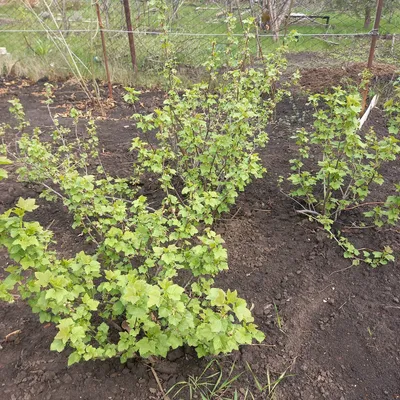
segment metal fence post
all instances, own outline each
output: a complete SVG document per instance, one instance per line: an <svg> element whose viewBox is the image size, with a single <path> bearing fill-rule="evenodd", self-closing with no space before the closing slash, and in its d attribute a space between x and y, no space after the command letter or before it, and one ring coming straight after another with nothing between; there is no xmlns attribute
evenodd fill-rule
<svg viewBox="0 0 400 400"><path fill-rule="evenodd" d="M376 45L379 34L379 30L382 12L383 6L383 0L377 0L376 12L373 31L372 30L372 35L370 51L368 61L367 67L371 69L373 62L375 53Z"/></svg>
<svg viewBox="0 0 400 400"><path fill-rule="evenodd" d="M367 70L371 70L373 63L377 41L379 36L379 30L382 12L383 6L383 0L377 0L376 11L374 25L371 38L371 44L370 49L367 66ZM363 115L366 108L366 104L369 91L369 85L367 84L363 92L362 101L362 109L361 111Z"/></svg>

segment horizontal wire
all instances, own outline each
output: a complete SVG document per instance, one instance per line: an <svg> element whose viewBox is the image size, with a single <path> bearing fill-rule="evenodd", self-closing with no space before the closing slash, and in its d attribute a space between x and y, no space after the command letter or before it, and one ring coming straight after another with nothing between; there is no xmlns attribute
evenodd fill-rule
<svg viewBox="0 0 400 400"><path fill-rule="evenodd" d="M51 30L39 29L35 30L29 29L13 29L1 30L0 28L0 34L3 33L92 33L101 31L107 33L118 33L123 34L132 33L138 35L165 35L165 32L149 31L137 31L121 30L105 29L65 30ZM311 37L358 37L356 36L367 37L377 34L371 31L367 33L297 33L298 36ZM168 31L167 35L180 36L207 37L227 37L228 33L200 33L180 32ZM259 34L258 37L273 37L276 35L270 34ZM244 34L232 34L228 36L242 37ZM399 33L389 33L389 35L399 35Z"/></svg>

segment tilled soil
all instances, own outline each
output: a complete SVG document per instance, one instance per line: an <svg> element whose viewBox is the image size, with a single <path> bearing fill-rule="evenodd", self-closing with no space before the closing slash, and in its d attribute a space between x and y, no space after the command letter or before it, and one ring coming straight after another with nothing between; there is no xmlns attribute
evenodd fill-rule
<svg viewBox="0 0 400 400"><path fill-rule="evenodd" d="M289 172L289 160L295 156L295 146L290 137L298 127L310 124L312 112L306 104L306 98L298 94L294 100L287 100L277 108L277 122L269 127L270 143L261 155L268 172L265 177L252 183L240 197L234 209L216 224L216 229L224 238L228 249L230 270L221 274L216 281L220 287L235 289L253 306L256 322L266 335L266 341L262 345L244 346L236 353L218 358L226 373L235 361L235 373L244 372L234 384L243 399L248 387L256 399L268 399L267 391L260 393L255 386L253 376L246 368L247 362L262 384L267 384L267 373L276 378L286 370L286 378L276 387L276 399L285 400L300 399L361 400L400 399L400 272L398 261L374 270L366 266L352 267L332 240L328 239L319 227L294 212L295 204L281 193L276 185L278 177ZM21 300L11 304L0 303L0 373L0 400L69 399L101 400L106 399L162 399L162 394L149 366L139 360L132 360L123 365L116 359L100 362L87 362L67 368L68 350L60 354L48 350L56 329L50 324L40 324L37 318ZM129 151L130 142L136 133L129 117L133 112L148 112L161 103L164 95L161 91L150 91L142 94L136 110L121 101L122 90L116 87L116 106L106 110L107 118L98 117L97 122L103 163L109 172L116 175L128 175L133 158ZM3 80L0 84L0 121L10 121L7 100L18 97L24 106L31 125L50 130L51 124L44 105L43 83L32 84L22 81ZM44 226L50 226L58 242L58 251L67 256L87 247L79 233L70 228L71 219L61 204L48 204L38 199L41 206L32 216ZM210 359L198 360L189 348L174 351L153 366L162 386L167 389L191 375L200 375ZM400 235L398 230L351 230L349 221L342 219L343 230L348 228L352 238L361 247L391 245L399 257ZM88 106L78 87L71 83L58 83L53 111L62 113L74 104L85 110ZM0 183L0 208L4 210L15 204L19 197L38 197L34 187L13 181L12 177ZM398 163L385 167L383 173L389 183L400 181L400 167ZM385 121L379 110L375 110L369 120L380 133L385 131ZM3 269L9 263L4 250L0 250L0 277L4 276ZM383 196L390 190L386 187L376 189L377 196ZM189 395L183 392L179 398L190 399ZM68 124L70 119L60 117L61 122Z"/></svg>
<svg viewBox="0 0 400 400"><path fill-rule="evenodd" d="M348 83L351 81L359 83L361 80L363 71L367 68L367 63L356 63L345 66L331 68L327 67L317 68L308 68L301 71L300 85L305 89L311 92L322 92L332 87ZM374 82L387 83L399 76L399 69L394 65L378 63L374 63L371 72L373 76L372 81Z"/></svg>

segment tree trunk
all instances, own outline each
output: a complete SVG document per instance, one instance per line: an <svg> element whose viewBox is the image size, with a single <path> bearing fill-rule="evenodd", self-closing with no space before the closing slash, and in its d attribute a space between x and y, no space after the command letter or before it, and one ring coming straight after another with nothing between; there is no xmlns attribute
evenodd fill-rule
<svg viewBox="0 0 400 400"><path fill-rule="evenodd" d="M279 33L280 27L282 23L285 19L289 17L288 12L289 14L291 8L292 0L268 0L268 9L270 16L270 27L272 34L273 32L273 37L275 41L279 40Z"/></svg>
<svg viewBox="0 0 400 400"><path fill-rule="evenodd" d="M367 5L365 8L365 14L364 25L364 29L368 29L370 27L371 23L371 13L372 11L371 6Z"/></svg>
<svg viewBox="0 0 400 400"><path fill-rule="evenodd" d="M262 12L266 11L267 9L267 0L262 0Z"/></svg>
<svg viewBox="0 0 400 400"><path fill-rule="evenodd" d="M102 0L100 3L101 7L101 12L102 10L104 17L105 15L105 25L107 29L110 29L110 4L111 0Z"/></svg>
<svg viewBox="0 0 400 400"><path fill-rule="evenodd" d="M232 14L233 11L232 0L227 0L227 8L229 13Z"/></svg>

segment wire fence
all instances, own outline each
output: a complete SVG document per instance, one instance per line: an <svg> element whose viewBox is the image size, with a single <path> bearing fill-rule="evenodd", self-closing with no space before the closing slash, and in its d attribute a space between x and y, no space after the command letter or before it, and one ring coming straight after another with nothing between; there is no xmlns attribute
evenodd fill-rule
<svg viewBox="0 0 400 400"><path fill-rule="evenodd" d="M297 31L296 41L290 44L290 60L302 68L367 61L372 37L379 35L376 50L376 60L388 63L396 63L400 57L400 0L384 0L379 30L374 30L377 0L167 0L167 7L162 11L166 25L160 26L160 0L100 0L96 3L86 0L0 0L0 61L6 73L13 69L37 77L45 75L68 75L69 66L66 60L71 53L84 72L99 77L104 77L104 55L100 33L104 33L105 45L113 81L127 82L133 79L134 73L159 73L163 64L163 42L161 37L166 27L179 66L189 74L195 72L210 55L211 41L215 41L217 50L223 53L227 43L227 32L226 19L229 13L236 17L235 34L242 35L243 21L252 16L257 23L256 36L252 44L254 56L271 51L278 46L291 30ZM98 6L99 15L95 12Z"/></svg>

